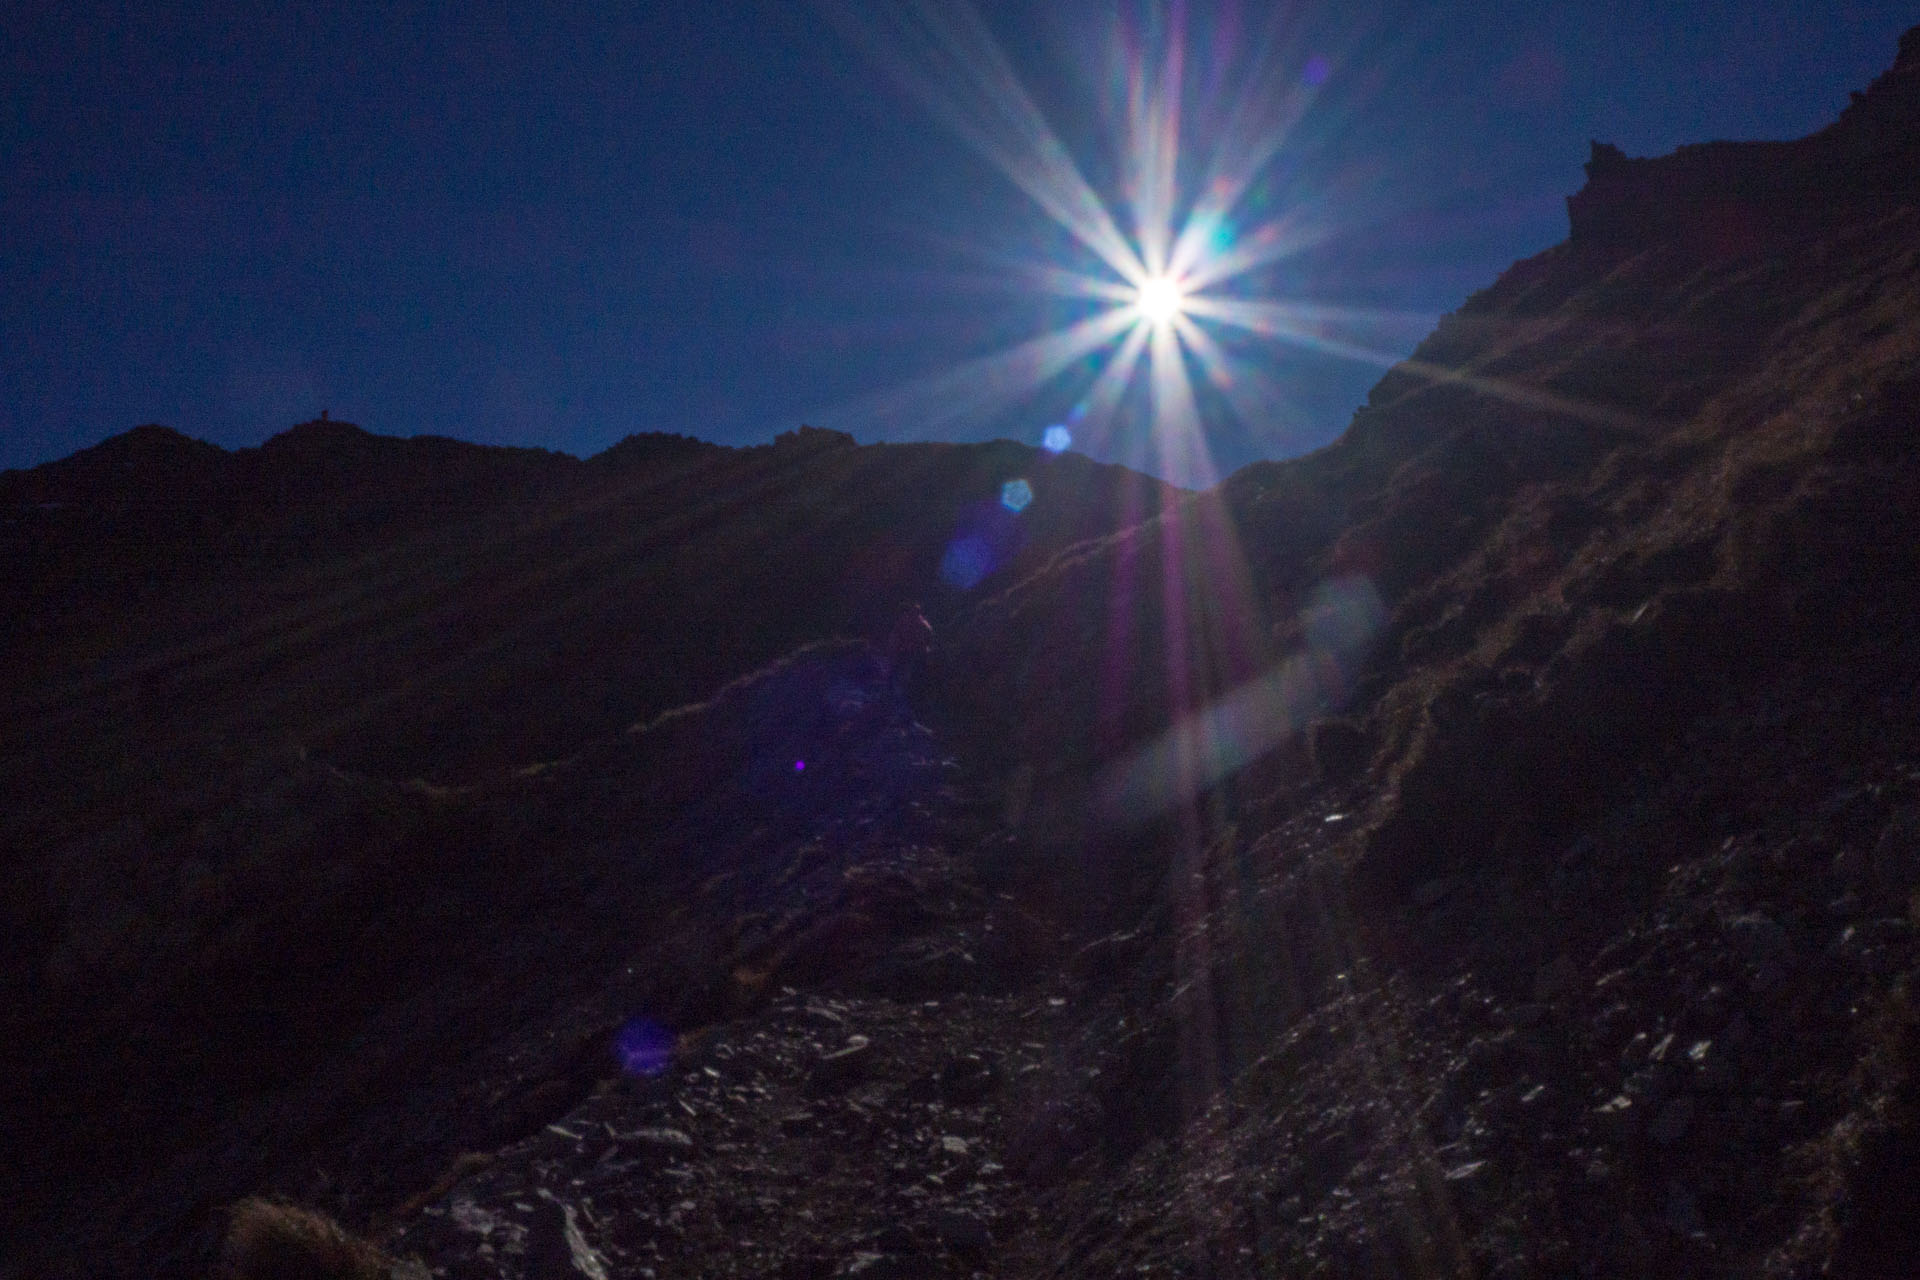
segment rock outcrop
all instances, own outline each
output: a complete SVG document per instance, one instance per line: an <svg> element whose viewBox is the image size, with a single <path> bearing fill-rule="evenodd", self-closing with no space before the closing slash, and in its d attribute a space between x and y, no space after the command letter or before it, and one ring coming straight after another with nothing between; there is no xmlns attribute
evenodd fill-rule
<svg viewBox="0 0 1920 1280"><path fill-rule="evenodd" d="M1877 202L1913 190L1920 181L1920 141L1913 126L1920 117L1920 44L1910 32L1902 41L1895 65L1853 100L1835 123L1808 138L1789 142L1717 142L1684 146L1670 156L1634 160L1610 144L1593 142L1586 187L1567 199L1573 245L1642 246L1680 238L1715 255L1748 252L1813 228L1840 226Z"/></svg>

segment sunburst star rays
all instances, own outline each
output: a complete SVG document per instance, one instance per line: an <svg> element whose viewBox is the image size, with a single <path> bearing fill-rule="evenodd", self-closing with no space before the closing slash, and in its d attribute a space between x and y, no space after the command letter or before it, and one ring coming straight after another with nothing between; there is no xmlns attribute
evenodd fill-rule
<svg viewBox="0 0 1920 1280"><path fill-rule="evenodd" d="M1286 402L1229 350L1208 340L1197 321L1262 337L1292 339L1243 299L1212 293L1315 242L1324 232L1295 211L1236 232L1233 218L1314 100L1310 77L1262 69L1224 111L1207 154L1182 156L1187 29L1182 7L1150 30L1118 25L1112 53L1123 90L1115 104L1121 136L1119 170L1124 199L1112 206L1102 199L1025 87L982 19L962 0L868 9L830 2L829 15L873 63L953 134L1002 173L1084 249L1095 267L1025 263L1015 273L1034 293L1111 309L1117 320L1070 319L1058 344L1037 338L814 415L827 424L897 437L902 429L925 433L1006 413L1070 373L1093 383L1079 395L1079 445L1199 488L1219 479L1188 364L1196 360L1215 387L1234 387L1234 394L1207 402L1258 431L1287 410ZM1329 335L1324 319L1307 345L1322 353L1358 358L1366 323ZM1121 432L1118 418L1129 403L1145 407L1145 430ZM1103 332L1113 349L1103 363L1078 340ZM1190 169L1204 178L1196 196L1183 196L1182 178ZM1144 393L1137 401L1126 393L1144 364ZM1274 55L1276 21L1258 48Z"/></svg>
<svg viewBox="0 0 1920 1280"><path fill-rule="evenodd" d="M1105 203L1023 87L983 23L962 1L908 3L876 14L836 8L840 23L896 82L1021 190L1079 246L1073 261L1024 264L1013 275L1031 291L1067 301L1064 326L860 402L857 413L823 414L826 425L870 424L887 437L985 418L1073 386L1080 446L1187 486L1211 487L1218 478L1206 420L1217 412L1260 430L1286 412L1268 363L1245 353L1282 346L1337 359L1392 366L1404 316L1259 296L1259 275L1325 235L1333 211L1284 211L1241 226L1242 211L1309 111L1328 70L1275 54L1276 40L1258 46L1260 67L1228 110L1215 112L1187 79L1186 9L1178 0L1153 8L1153 29L1115 28L1120 201ZM1194 1116L1258 1047L1233 1050L1221 1027L1265 1035L1235 1009L1276 1006L1271 991L1304 989L1306 975L1290 971L1291 945L1215 956L1216 922L1238 938L1276 938L1291 922L1249 904L1240 920L1220 903L1254 901L1221 880L1208 853L1237 839L1224 807L1209 807L1252 763L1343 705L1388 612L1373 582L1357 571L1318 584L1288 631L1269 575L1256 573L1240 539L1240 515L1224 487L1173 499L1156 514L1122 512L1121 532L1088 556L1105 587L1091 612L1064 609L1027 652L1084 660L1090 704L1063 688L1051 705L1023 693L1026 714L1089 718L1066 728L1102 745L1086 818L1089 829L1152 828L1167 850L1176 942L1179 1106ZM1391 1026L1359 1026L1373 1091L1384 1097L1410 1094ZM1330 887L1318 942L1344 972L1363 944ZM1434 1236L1447 1237L1453 1214L1443 1195L1426 1208ZM1483 378L1474 388L1516 399L1538 394ZM1181 156L1187 130L1207 134L1208 154ZM1192 72L1210 90L1221 82L1196 54ZM1208 1153L1195 1143L1180 1157L1204 1164ZM1411 1153L1431 1167L1430 1149Z"/></svg>
<svg viewBox="0 0 1920 1280"><path fill-rule="evenodd" d="M980 16L962 0L933 3L923 1L895 8L877 7L857 13L848 3L830 5L827 11L842 31L932 116L993 165L1124 280L1135 284L1147 275L1139 257L1025 89Z"/></svg>

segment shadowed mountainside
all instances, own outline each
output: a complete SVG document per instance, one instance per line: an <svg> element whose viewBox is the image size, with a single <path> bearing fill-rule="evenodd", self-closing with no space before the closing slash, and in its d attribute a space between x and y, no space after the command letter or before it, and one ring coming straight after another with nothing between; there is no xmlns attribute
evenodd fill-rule
<svg viewBox="0 0 1920 1280"><path fill-rule="evenodd" d="M645 436L589 461L307 427L236 455L146 428L59 464L0 477L10 547L7 709L8 1096L10 1265L38 1274L193 1274L211 1259L222 1206L253 1192L311 1201L435 1276L1562 1276L1912 1276L1920 1153L1920 640L1920 165L1920 32L1835 125L1800 143L1711 145L1638 161L1597 146L1566 243L1512 267L1383 379L1338 443L1192 495L1014 446L865 448L813 431L749 452ZM923 688L903 699L864 643L906 595L927 598L941 634ZM993 500L1018 475L1036 496L1017 518Z"/></svg>
<svg viewBox="0 0 1920 1280"><path fill-rule="evenodd" d="M48 466L0 475L0 577L12 602L0 639L5 870L5 1149L32 1160L1 1168L15 1225L82 1215L91 1195L112 1203L173 1160L208 1162L215 1121L356 1054L361 1021L422 985L443 992L501 921L538 915L522 874L533 847L477 863L496 835L446 784L512 777L709 698L730 680L815 641L885 631L908 598L943 622L966 592L1031 572L1061 548L1157 510L1175 491L1129 471L1009 444L856 447L846 436L804 428L760 449L732 450L678 437L637 436L588 461L537 451L386 438L322 420L234 454L149 426ZM734 755L705 770L689 745L624 820L651 830L733 775ZM480 1027L441 1028L437 1052L467 1054ZM1033 500L1017 514L1000 500L1007 481L1024 480ZM664 721L644 741L690 739ZM217 1172L204 1187L243 1186Z"/></svg>
<svg viewBox="0 0 1920 1280"><path fill-rule="evenodd" d="M341 763L444 781L568 752L581 740L691 700L813 638L885 629L907 594L922 594L938 621L964 593L942 581L940 564L957 541L978 549L955 566L968 588L1028 572L1065 545L1157 511L1169 489L1128 472L1013 445L855 447L847 436L805 428L763 448L732 450L676 436L636 436L585 462L541 451L378 437L339 422L312 422L232 455L158 427L140 428L58 463L0 476L0 587L18 605L0 626L5 675L0 707L23 728L72 720L87 727L64 734L97 743L104 722L172 722L186 705L200 731L300 742ZM1003 481L1025 477L1037 500L1017 516L997 501Z"/></svg>

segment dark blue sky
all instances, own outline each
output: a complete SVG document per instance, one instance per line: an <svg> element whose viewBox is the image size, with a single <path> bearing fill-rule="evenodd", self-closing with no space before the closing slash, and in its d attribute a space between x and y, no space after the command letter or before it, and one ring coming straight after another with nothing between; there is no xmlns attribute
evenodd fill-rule
<svg viewBox="0 0 1920 1280"><path fill-rule="evenodd" d="M670 430L746 444L807 421L874 440L1006 436L1035 440L1084 393L1093 365L982 407L924 379L1087 314L1036 289L1018 262L1085 266L1092 260L848 35L847 10L776 0L598 6L231 6L7 6L0 40L0 467L32 465L150 420L229 446L253 444L322 408L376 430L593 452L636 430ZM1893 58L1898 33L1920 20L1920 3L1539 3L1118 6L1066 1L986 5L982 15L1016 72L1094 186L1114 198L1118 48L1161 49L1174 26L1187 32L1182 176L1191 176L1231 102L1319 81L1240 227L1287 217L1319 229L1313 245L1233 284L1238 292L1397 313L1355 336L1394 355L1509 262L1559 241L1590 137L1645 155L1710 138L1790 137L1818 129ZM1270 393L1253 421L1227 422L1217 396L1201 399L1223 465L1315 447L1336 435L1379 371L1364 362L1223 334L1238 365ZM872 398L919 378L921 393Z"/></svg>

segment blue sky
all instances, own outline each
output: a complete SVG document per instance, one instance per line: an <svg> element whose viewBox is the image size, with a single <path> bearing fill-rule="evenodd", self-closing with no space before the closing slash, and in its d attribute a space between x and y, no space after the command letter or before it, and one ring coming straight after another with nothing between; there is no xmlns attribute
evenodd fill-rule
<svg viewBox="0 0 1920 1280"><path fill-rule="evenodd" d="M871 440L1009 436L1034 441L1082 402L1102 354L1029 387L1014 379L986 404L956 394L983 358L1084 317L1087 307L1034 286L1036 266L1099 270L1080 245L930 107L910 56L889 65L884 30L905 7L739 1L623 6L380 5L263 12L250 5L40 7L0 39L0 467L33 465L151 420L230 447L252 444L324 409L374 430L593 452L636 430L670 430L747 444L807 421ZM980 15L1008 69L1096 192L1124 211L1126 57L1151 71L1182 41L1180 175L1198 175L1232 107L1275 93L1299 95L1288 133L1232 227L1311 226L1298 247L1231 285L1244 296L1312 303L1367 317L1358 340L1376 358L1405 353L1431 321L1514 260L1559 241L1590 137L1645 155L1702 139L1800 136L1821 126L1887 64L1920 5L1790 3L1119 5L1065 0L1049 5L986 4ZM1289 342L1222 334L1226 355L1264 391L1233 411L1203 394L1199 412L1220 469L1316 447L1336 435L1379 372L1378 364ZM1076 445L1120 457L1124 433L1087 429Z"/></svg>

